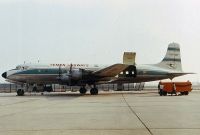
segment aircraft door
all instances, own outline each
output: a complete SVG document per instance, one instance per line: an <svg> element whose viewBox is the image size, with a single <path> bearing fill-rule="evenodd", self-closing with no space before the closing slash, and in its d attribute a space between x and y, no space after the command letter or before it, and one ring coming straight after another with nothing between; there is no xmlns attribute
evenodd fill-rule
<svg viewBox="0 0 200 135"><path fill-rule="evenodd" d="M135 77L133 78L137 77L137 70L135 65L131 65L123 71L119 76L120 77Z"/></svg>

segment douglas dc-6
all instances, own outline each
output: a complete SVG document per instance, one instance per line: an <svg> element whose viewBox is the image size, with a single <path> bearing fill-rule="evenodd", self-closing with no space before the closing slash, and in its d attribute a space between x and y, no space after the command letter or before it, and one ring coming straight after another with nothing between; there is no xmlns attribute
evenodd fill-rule
<svg viewBox="0 0 200 135"><path fill-rule="evenodd" d="M180 48L177 43L171 43L168 47L167 52L163 60L159 63L155 64L151 64L139 65L135 64L135 53L124 53L124 60L123 64L101 65L77 64L23 64L16 67L16 68L3 73L2 76L10 82L17 83L21 84L25 86L33 86L33 90L35 91L37 90L37 86L42 85L45 91L52 91L52 87L51 84L60 84L72 86L80 86L79 93L84 94L87 92L86 85L92 86L90 92L92 96L98 94L98 90L96 85L102 83L133 83L154 81L158 80L167 79L172 79L175 77L187 74L182 71ZM18 96L24 95L24 89L18 89L17 92ZM49 88L45 85L50 85Z"/></svg>

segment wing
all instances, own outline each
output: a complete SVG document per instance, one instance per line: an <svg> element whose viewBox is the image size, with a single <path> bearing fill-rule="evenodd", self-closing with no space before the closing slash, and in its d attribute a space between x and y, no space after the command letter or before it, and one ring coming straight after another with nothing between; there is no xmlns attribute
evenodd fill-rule
<svg viewBox="0 0 200 135"><path fill-rule="evenodd" d="M108 77L113 77L117 75L121 72L125 70L125 69L129 67L129 65L121 64L115 64L113 65L112 65L103 69L93 72L93 73L95 76Z"/></svg>

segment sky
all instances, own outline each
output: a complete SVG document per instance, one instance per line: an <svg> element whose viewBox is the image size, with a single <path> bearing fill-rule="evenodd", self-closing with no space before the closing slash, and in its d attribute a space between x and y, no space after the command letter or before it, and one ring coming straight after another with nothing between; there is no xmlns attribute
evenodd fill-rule
<svg viewBox="0 0 200 135"><path fill-rule="evenodd" d="M184 72L193 72L198 74L184 76L180 79L195 81L200 81L200 64L199 60L200 56L199 52L200 48L200 0L0 0L0 64L0 73L13 68L18 64L27 63L41 63L69 63L108 64L121 63L124 50L136 52L136 64L152 64L160 62L165 55L168 44L172 42L179 43L181 47L182 63ZM0 78L0 82L4 82L4 78Z"/></svg>

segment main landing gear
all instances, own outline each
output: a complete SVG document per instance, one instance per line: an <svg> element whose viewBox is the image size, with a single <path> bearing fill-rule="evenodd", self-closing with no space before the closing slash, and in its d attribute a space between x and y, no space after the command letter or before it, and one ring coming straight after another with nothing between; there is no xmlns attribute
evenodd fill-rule
<svg viewBox="0 0 200 135"><path fill-rule="evenodd" d="M90 93L92 95L98 95L98 90L95 86L94 88L91 88Z"/></svg>
<svg viewBox="0 0 200 135"><path fill-rule="evenodd" d="M92 95L98 95L98 89L95 85L93 86L95 87L91 88L90 93ZM79 90L80 93L82 94L86 94L87 90L85 87L81 87Z"/></svg>
<svg viewBox="0 0 200 135"><path fill-rule="evenodd" d="M81 87L79 91L81 94L85 94L87 91L88 90L84 87Z"/></svg>
<svg viewBox="0 0 200 135"><path fill-rule="evenodd" d="M24 90L22 89L18 89L17 91L17 95L20 96L24 96Z"/></svg>

